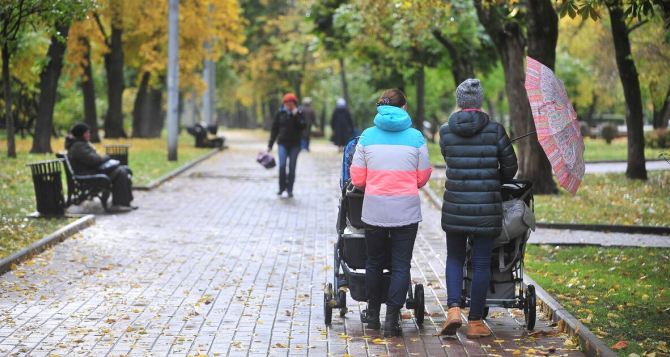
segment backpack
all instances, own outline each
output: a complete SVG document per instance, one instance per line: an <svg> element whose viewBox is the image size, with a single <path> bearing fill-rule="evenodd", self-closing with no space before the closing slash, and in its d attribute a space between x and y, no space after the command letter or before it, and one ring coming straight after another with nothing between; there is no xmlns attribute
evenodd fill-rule
<svg viewBox="0 0 670 357"><path fill-rule="evenodd" d="M350 182L350 167L352 163L357 144L359 140L359 136L356 136L348 142L344 148L343 152L342 171L340 181L340 186L341 190L344 190Z"/></svg>

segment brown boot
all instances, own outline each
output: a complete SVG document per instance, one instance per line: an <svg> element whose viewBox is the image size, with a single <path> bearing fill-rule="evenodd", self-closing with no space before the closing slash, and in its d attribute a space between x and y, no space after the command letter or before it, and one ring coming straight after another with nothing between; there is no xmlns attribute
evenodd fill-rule
<svg viewBox="0 0 670 357"><path fill-rule="evenodd" d="M443 335L454 335L458 329L462 326L461 312L459 307L453 307L448 309L447 319L444 324L440 334Z"/></svg>
<svg viewBox="0 0 670 357"><path fill-rule="evenodd" d="M466 336L471 339L482 337L486 337L491 335L491 332L488 327L484 324L482 320L469 320L466 332Z"/></svg>

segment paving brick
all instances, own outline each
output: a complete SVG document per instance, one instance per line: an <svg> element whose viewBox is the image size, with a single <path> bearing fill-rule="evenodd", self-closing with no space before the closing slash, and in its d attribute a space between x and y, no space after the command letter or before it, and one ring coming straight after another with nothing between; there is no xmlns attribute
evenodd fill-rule
<svg viewBox="0 0 670 357"><path fill-rule="evenodd" d="M378 355L457 356L509 355L511 350L554 346L561 347L565 337L541 319L536 328L548 332L546 337L528 338L521 319L504 309L494 309L488 322L496 336L469 342L461 331L455 338L442 338L436 335L445 319L446 293L444 270L446 248L439 222L439 211L424 202L424 218L416 244L411 278L425 287L427 315L420 330L412 318L403 320L403 336L379 341L380 331L367 330L358 319L364 305L347 296L348 313L342 319L335 309L332 326L325 327L323 313L323 286L332 280L333 249L338 199L339 156L331 146L315 143L312 152L300 154L294 200L276 197L276 170L264 170L253 161L258 149L264 147L264 139L242 132L230 132L230 149L213 157L153 191L136 194L140 209L127 214L98 215L96 225L34 258L32 262L0 277L0 354L37 355L193 355L197 354L239 356L374 356ZM582 355L572 350L558 350L562 354Z"/></svg>

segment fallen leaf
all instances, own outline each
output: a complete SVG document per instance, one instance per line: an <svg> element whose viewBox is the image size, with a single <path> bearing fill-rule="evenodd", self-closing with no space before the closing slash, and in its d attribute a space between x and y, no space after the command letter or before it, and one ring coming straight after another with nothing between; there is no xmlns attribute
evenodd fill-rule
<svg viewBox="0 0 670 357"><path fill-rule="evenodd" d="M624 349L628 347L628 342L623 340L614 344L611 348L614 350L619 350Z"/></svg>

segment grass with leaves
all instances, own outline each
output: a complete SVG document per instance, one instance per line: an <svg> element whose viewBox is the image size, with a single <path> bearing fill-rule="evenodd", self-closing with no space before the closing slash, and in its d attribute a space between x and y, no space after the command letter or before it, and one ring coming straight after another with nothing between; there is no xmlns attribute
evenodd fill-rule
<svg viewBox="0 0 670 357"><path fill-rule="evenodd" d="M55 159L54 154L30 154L31 140L17 138L17 159L11 159L6 157L6 141L0 139L0 203L0 259L40 239L73 220L72 218L30 219L26 216L35 211L35 201L33 185L29 168L25 167L26 163ZM134 171L134 184L138 185L145 184L194 159L209 152L209 150L195 148L193 138L186 133L179 137L179 160L175 162L167 162L167 139L138 139L106 140L101 144L95 144L98 153L104 153L104 148L102 144L130 144L129 165ZM52 144L53 151L63 151L63 140L54 140ZM66 184L63 178L64 194L66 191Z"/></svg>
<svg viewBox="0 0 670 357"><path fill-rule="evenodd" d="M574 197L562 189L558 195L535 195L535 214L537 221L545 223L603 224L664 226L670 226L670 175L670 171L649 171L649 180L643 181L627 179L623 173L599 174L592 174L586 175L578 192ZM444 191L444 180L431 180L431 187L440 197Z"/></svg>
<svg viewBox="0 0 670 357"><path fill-rule="evenodd" d="M648 248L558 247L530 245L526 254L526 271L541 286L556 298L572 314L580 320L609 346L627 346L617 351L622 356L628 356L634 353L639 356L668 356L670 352L670 286L667 281L670 274L670 249Z"/></svg>
<svg viewBox="0 0 670 357"><path fill-rule="evenodd" d="M611 144L607 144L603 139L598 139L584 138L585 148L584 158L586 162L601 161L627 161L627 138L621 138L615 139ZM444 160L441 154L438 143L429 143L429 151L431 162L435 165L444 165ZM670 149L654 149L647 147L645 149L645 156L647 160L659 160L662 153L669 153Z"/></svg>

